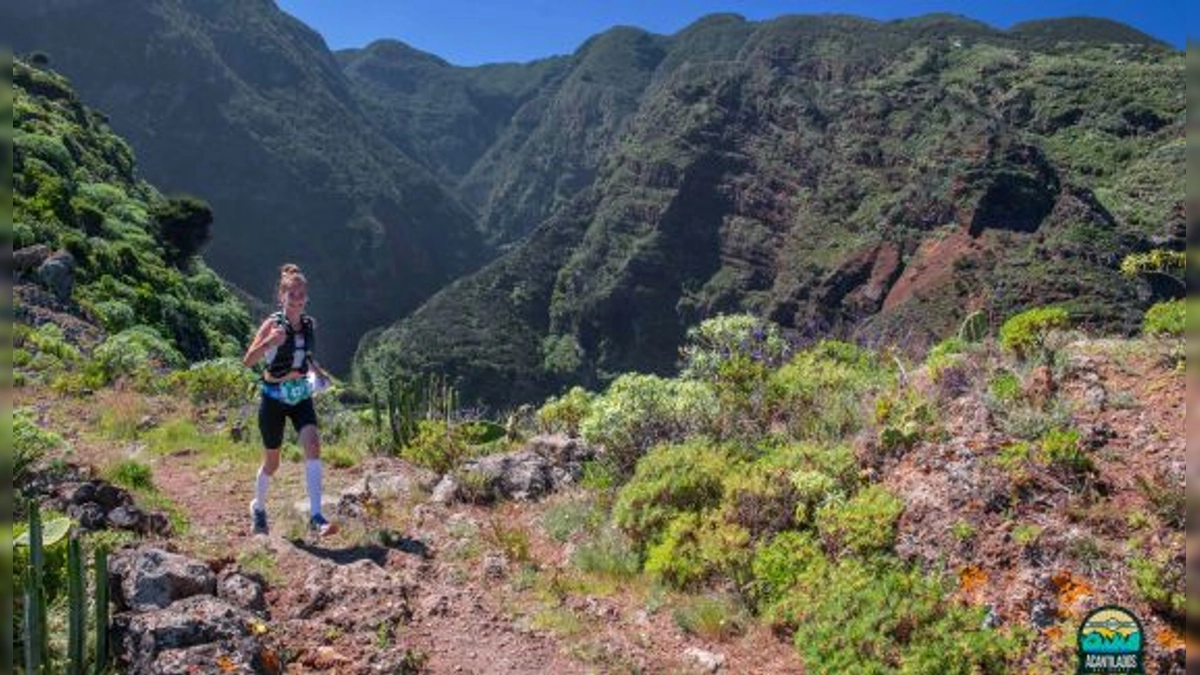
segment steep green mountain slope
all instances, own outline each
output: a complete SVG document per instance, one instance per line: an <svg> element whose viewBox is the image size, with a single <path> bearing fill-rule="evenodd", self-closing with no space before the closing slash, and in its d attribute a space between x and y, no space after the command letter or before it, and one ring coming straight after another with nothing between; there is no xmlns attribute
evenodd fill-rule
<svg viewBox="0 0 1200 675"><path fill-rule="evenodd" d="M382 129L385 136L408 155L418 161L450 186L455 186L507 129L515 112L561 78L569 64L567 58L555 57L528 64L507 63L468 68L454 66L431 54L426 54L395 40L379 40L362 49L343 50L335 53L359 104Z"/></svg>
<svg viewBox="0 0 1200 675"><path fill-rule="evenodd" d="M669 39L652 38L656 57L641 64L647 85L600 160L592 187L505 257L445 290L412 316L363 342L358 363L377 380L396 370L426 367L460 377L469 395L510 402L565 382L593 383L622 370L669 371L686 327L718 312L751 311L805 334L832 333L917 345L944 334L973 308L999 319L1026 305L1065 302L1084 326L1131 330L1155 294L1169 292L1121 277L1116 266L1129 251L1183 243L1183 56L1139 34L1092 22L1045 22L1006 33L954 17L934 16L885 24L848 17L790 17L755 25L733 17L713 17ZM560 157L549 145L537 153L545 167Z"/></svg>
<svg viewBox="0 0 1200 675"><path fill-rule="evenodd" d="M191 212L195 199L168 199L138 176L133 154L126 142L111 132L101 115L84 106L63 77L17 60L14 65L13 181L14 247L20 260L36 245L69 252L75 260L73 292L64 304L48 298L48 293L25 294L19 286L18 298L54 309L65 307L95 321L112 335L135 327L149 327L172 344L181 356L191 360L239 355L251 330L249 315L222 280L179 244L199 238L173 236L181 228L190 228L178 214ZM18 282L32 282L41 276L36 269L18 269ZM22 304L17 311L28 323L41 323L31 314L36 308ZM216 241L226 235L217 228Z"/></svg>
<svg viewBox="0 0 1200 675"><path fill-rule="evenodd" d="M165 189L201 193L212 202L221 230L237 234L216 239L207 255L214 268L245 289L270 301L277 268L285 261L296 261L314 278L312 311L324 321L323 357L335 367L346 365L360 335L372 326L404 313L451 279L478 266L482 252L471 215L425 171L386 140L354 100L339 65L316 33L284 14L269 0L242 2L156 0L116 3L88 0L82 2L6 3L0 12L3 34L18 53L40 50L49 54L52 66L72 79L85 99L110 116L114 128L137 149L147 176Z"/></svg>

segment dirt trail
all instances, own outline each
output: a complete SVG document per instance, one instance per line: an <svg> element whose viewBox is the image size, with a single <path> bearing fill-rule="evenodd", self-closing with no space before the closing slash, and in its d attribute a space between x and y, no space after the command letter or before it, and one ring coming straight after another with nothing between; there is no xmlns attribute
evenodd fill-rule
<svg viewBox="0 0 1200 675"><path fill-rule="evenodd" d="M569 574L570 547L545 536L539 521L546 504L505 504L494 507L430 505L421 492L388 501L383 518L342 518L342 532L319 542L308 540L292 505L305 499L301 466L285 461L271 486L272 532L266 536L251 535L247 508L257 458L253 455L216 459L185 447L156 458L137 442L101 442L80 430L96 428L98 407L62 399L41 407L72 446L72 461L99 469L129 456L151 466L156 489L188 520L187 532L162 544L218 565L236 564L267 577L268 643L278 651L289 673L333 672L530 673L797 673L803 670L789 641L755 626L739 637L708 640L681 631L666 606L648 612L646 594L616 586L607 590L569 589L550 599L522 574L556 578ZM528 565L507 563L485 536L493 521L526 533L532 545ZM333 500L371 469L362 465L340 470L326 465L326 495ZM722 662L718 668L702 663L709 656ZM36 406L33 397L16 405ZM330 597L315 598L324 587Z"/></svg>

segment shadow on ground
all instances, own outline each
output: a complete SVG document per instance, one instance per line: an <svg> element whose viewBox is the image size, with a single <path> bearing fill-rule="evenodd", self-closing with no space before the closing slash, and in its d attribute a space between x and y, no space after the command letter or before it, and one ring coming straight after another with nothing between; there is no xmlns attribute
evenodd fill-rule
<svg viewBox="0 0 1200 675"><path fill-rule="evenodd" d="M303 539L287 539L293 546L311 555L342 565L347 565L363 560L370 560L381 566L385 564L389 550L395 550L426 559L431 558L431 552L424 542L389 531L383 531L378 534L378 543L363 544L346 548L330 548L322 546L319 542L314 542Z"/></svg>

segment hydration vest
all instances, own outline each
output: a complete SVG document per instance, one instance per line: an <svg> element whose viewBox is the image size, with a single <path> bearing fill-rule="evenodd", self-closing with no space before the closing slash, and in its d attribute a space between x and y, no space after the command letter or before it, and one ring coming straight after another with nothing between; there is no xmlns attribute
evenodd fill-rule
<svg viewBox="0 0 1200 675"><path fill-rule="evenodd" d="M285 327L287 336L283 344L268 350L265 356L268 365L266 371L272 378L278 379L292 371L307 372L315 347L315 338L312 318L305 314L301 316L301 329L298 333L287 320L283 312L279 311L270 315L276 324Z"/></svg>

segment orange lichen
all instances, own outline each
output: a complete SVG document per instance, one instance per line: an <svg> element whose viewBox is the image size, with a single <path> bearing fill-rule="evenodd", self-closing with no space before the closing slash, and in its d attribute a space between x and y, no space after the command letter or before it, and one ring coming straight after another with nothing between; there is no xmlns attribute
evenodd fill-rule
<svg viewBox="0 0 1200 675"><path fill-rule="evenodd" d="M1054 574L1051 579L1057 590L1059 609L1059 615L1066 617L1075 617L1078 613L1076 605L1085 599L1092 597L1094 591L1090 585L1082 579L1075 577L1068 571L1063 570Z"/></svg>
<svg viewBox="0 0 1200 675"><path fill-rule="evenodd" d="M974 565L970 565L961 569L959 573L960 588L964 594L969 594L973 593L984 586L988 580L988 576L986 572L979 567Z"/></svg>
<svg viewBox="0 0 1200 675"><path fill-rule="evenodd" d="M1156 642L1164 649L1168 651L1172 651L1185 648L1186 644L1182 635L1168 627L1160 630L1156 633L1155 638Z"/></svg>

